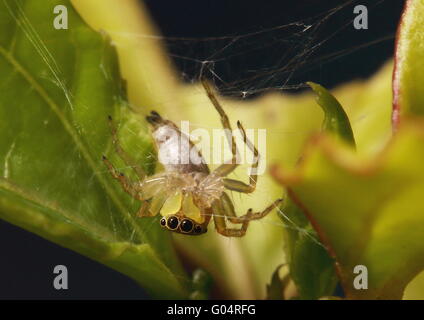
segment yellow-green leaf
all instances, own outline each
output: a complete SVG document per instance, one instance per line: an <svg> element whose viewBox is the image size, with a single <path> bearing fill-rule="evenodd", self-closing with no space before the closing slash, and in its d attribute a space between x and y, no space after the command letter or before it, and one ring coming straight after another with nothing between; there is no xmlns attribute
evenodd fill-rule
<svg viewBox="0 0 424 320"><path fill-rule="evenodd" d="M120 128L119 133L123 143L137 159L151 159L152 148L144 125L130 109L125 99L115 51L107 37L95 32L84 23L68 1L58 0L7 0L0 2L0 92L0 117L2 122L0 131L0 217L50 240L95 259L132 277L154 296L165 298L179 298L188 296L188 283L171 245L169 235L160 230L157 219L139 220L134 214L140 204L127 196L112 178L101 161L102 154L109 154L112 161L119 167L124 166L112 152L110 131L106 116L111 115L117 119ZM53 27L55 5L67 5L69 29L57 29ZM152 172L152 164L142 161L143 168Z"/></svg>
<svg viewBox="0 0 424 320"><path fill-rule="evenodd" d="M320 85L312 82L306 83L312 88L317 95L317 102L322 108L324 112L324 119L322 125L323 130L330 132L345 142L354 146L355 146L355 142L350 122L348 117L346 113L341 105L337 100L330 92Z"/></svg>
<svg viewBox="0 0 424 320"><path fill-rule="evenodd" d="M401 20L398 31L395 55L395 67L393 81L393 93L394 97L393 104L393 122L396 127L404 116L413 115L424 116L424 96L422 93L422 84L424 80L424 75L422 71L424 68L424 54L422 37L423 33L424 15L423 17L424 7L424 1L420 0L406 0L405 7Z"/></svg>
<svg viewBox="0 0 424 320"><path fill-rule="evenodd" d="M1 67L18 77L23 77L19 64L5 63L13 56L40 85L35 91L22 79L8 86L9 77L0 78L0 85L11 92L0 99L2 118L8 120L0 141L0 158L4 165L1 172L4 178L1 217L51 240L98 260L136 279L156 297L188 297L187 285L194 287L192 298L205 298L209 284L204 281L189 284L170 243L170 234L159 230L157 218L136 219L134 214L140 203L130 198L110 176L100 161L102 153L107 153L111 161L133 178L131 171L113 153L106 118L111 113L119 127L119 135L125 148L150 173L155 165L149 136L142 116L154 108L172 121L188 120L197 126L211 129L220 127L219 118L200 86L179 83L161 42L140 1L92 0L72 0L72 4L91 27L111 38L117 49L123 77L127 84L130 107L122 96L122 83L117 69L115 55L107 39L96 34L85 25L69 4L70 30L56 30L51 27L54 1L18 1L5 1L21 5L32 26L27 37L11 18L9 10L0 10L0 22L6 31L0 33L0 40L5 52ZM312 231L303 226L279 219L273 212L264 221L252 222L244 239L228 239L216 234L211 227L207 235L195 239L177 235L172 236L183 256L192 265L204 267L212 275L223 297L252 298L265 298L265 286L278 265L284 262L283 236L287 230L299 229L311 235ZM257 100L241 101L219 97L233 124L240 119L246 128L267 129L267 148L262 154L267 164L278 163L293 167L300 156L305 139L320 128L323 115L310 94L291 96L272 91ZM342 86L334 91L351 121L359 153L365 155L378 153L390 136L390 110L388 106L391 67L389 63L372 79ZM282 195L282 189L266 172L260 176L256 192L248 196L233 196L238 214L244 214L249 207L260 210ZM234 176L247 181L246 166L241 166ZM46 100L49 96L63 116L59 117ZM61 72L53 75L50 53ZM17 44L17 57L8 51ZM36 95L40 88L47 92L42 98ZM23 39L15 44L10 40L17 35ZM21 138L26 146L20 149ZM302 264L298 270L308 270Z"/></svg>
<svg viewBox="0 0 424 320"><path fill-rule="evenodd" d="M351 298L392 299L402 298L403 291L408 282L424 268L423 245L421 239L424 232L424 210L421 199L424 189L424 175L421 168L424 160L424 124L420 122L404 123L397 135L378 158L363 158L326 136L320 136L312 141L300 166L295 172L280 170L276 175L291 191L292 197L307 215L324 244L335 259L338 272L347 297ZM363 264L368 270L368 290L360 290L354 287L354 267Z"/></svg>

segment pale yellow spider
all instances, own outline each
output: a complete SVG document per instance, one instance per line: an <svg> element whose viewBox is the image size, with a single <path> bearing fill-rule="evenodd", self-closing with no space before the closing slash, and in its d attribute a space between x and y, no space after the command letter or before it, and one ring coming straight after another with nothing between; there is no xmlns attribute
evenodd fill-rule
<svg viewBox="0 0 424 320"><path fill-rule="evenodd" d="M232 152L232 159L230 163L223 163L211 173L200 152L193 144L189 137L185 136L173 122L164 119L155 111L145 118L151 126L153 139L159 155L159 161L163 164L165 171L148 177L134 162L120 146L115 128L111 117L109 117L115 149L117 153L127 165L134 169L140 180L136 182L132 182L123 174L117 171L104 155L103 160L112 176L119 181L123 189L133 197L142 202L138 215L142 217L154 216L160 213L163 217L160 221L160 225L164 228L179 233L189 235L199 235L207 232L207 226L213 216L217 232L225 236L232 237L243 237L251 220L261 219L281 203L282 199L278 199L263 211L254 213L250 208L245 215L237 216L232 202L225 189L243 193L251 193L256 189L257 176L256 171L259 161L259 155L255 146L248 140L244 129L238 120L237 125L248 148L254 153L255 161L251 167L250 180L249 184L236 180L225 178L239 166L236 162L237 150L228 117L214 95L207 82L202 80L203 85L209 98L219 114L223 126L227 133L227 139ZM239 228L227 228L226 219L234 224L242 224ZM185 165L182 159L189 159Z"/></svg>

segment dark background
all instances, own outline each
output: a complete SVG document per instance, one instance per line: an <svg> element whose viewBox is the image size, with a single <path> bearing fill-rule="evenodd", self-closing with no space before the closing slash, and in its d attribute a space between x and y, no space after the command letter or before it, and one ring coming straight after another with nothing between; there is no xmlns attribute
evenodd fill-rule
<svg viewBox="0 0 424 320"><path fill-rule="evenodd" d="M147 0L146 3L155 21L165 37L167 48L180 72L181 80L194 81L202 74L214 79L223 94L238 96L244 91L253 96L271 88L295 92L304 81L311 80L329 87L351 79L366 77L373 73L393 54L394 37L404 0L367 1L269 0L264 1L212 0L169 1L159 0ZM40 299L105 298L132 299L149 297L132 280L102 265L0 220L0 299L33 298ZM355 30L352 25L354 5L365 4L369 10L369 30ZM52 283L54 278L53 267L59 264L67 265L69 273L69 289L60 291L54 289ZM312 26L306 31L302 31L303 27L286 25L297 21Z"/></svg>
<svg viewBox="0 0 424 320"><path fill-rule="evenodd" d="M393 54L394 36L404 1L396 0L374 0L370 1L356 0L285 0L247 1L243 0L221 1L212 0L192 1L168 1L146 0L147 4L166 39L167 48L181 72L181 78L187 81L196 81L201 74L214 79L222 94L239 95L244 91L255 94L271 88L290 90L307 81L314 81L330 88L339 83L356 78L366 77L373 73ZM369 11L368 30L356 30L353 26L353 8L358 5L366 5ZM302 31L305 25L311 26L308 30ZM299 26L289 25L301 21Z"/></svg>

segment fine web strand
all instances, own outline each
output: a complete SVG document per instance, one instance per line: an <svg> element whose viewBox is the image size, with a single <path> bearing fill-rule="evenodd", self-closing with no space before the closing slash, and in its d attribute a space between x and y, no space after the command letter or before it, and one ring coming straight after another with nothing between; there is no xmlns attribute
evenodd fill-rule
<svg viewBox="0 0 424 320"><path fill-rule="evenodd" d="M317 50L349 26L353 20L348 20L324 38L320 33L320 28L326 24L329 19L356 1L346 1L335 7L314 17L277 26L240 34L235 34L217 37L196 38L184 37L167 37L143 34L121 33L120 36L137 37L142 41L147 38L151 38L166 41L170 48L181 46L191 48L200 42L214 48L213 52L201 58L194 56L178 54L171 52L169 56L180 61L189 61L194 63L194 67L181 71L181 79L190 82L196 82L203 76L211 77L219 91L225 95L247 98L254 95L272 90L292 90L306 87L303 82L291 82L294 73L300 70L304 71L317 65L337 59L369 46L393 39L393 35L388 35L361 45L343 49L324 55L312 56ZM217 64L222 63L230 65L233 58L249 54L261 48L255 43L258 38L273 32L286 32L291 31L291 35L277 33L267 46L275 51L279 50L281 44L293 43L292 48L286 52L282 52L280 59L272 65L264 65L248 70L246 74L235 80L229 80L217 69ZM67 86L60 67L54 57L45 44L48 39L42 39L40 35L25 14L20 4L16 1L18 10L17 16L10 7L7 0L3 0L7 8L50 71L52 80L62 91L72 111L74 96ZM314 239L309 231L296 225L279 207L276 212L286 221L277 222L267 219L260 222L299 231ZM129 107L145 115L158 106L149 106L143 109L128 103ZM254 195L266 198L271 204L275 199L269 199L268 191L257 189ZM285 132L273 130L269 134L285 135L290 134L299 134L295 132ZM155 153L150 153L145 160L154 163L157 157ZM127 166L118 166L118 170L131 169ZM110 209L111 224L114 224L113 213ZM198 123L190 123L194 126L203 127ZM382 0L376 2L374 6L381 4ZM108 77L106 73L102 71L103 76ZM105 168L101 173L108 173ZM135 131L128 134L136 135ZM199 94L205 94L202 90ZM251 195L239 195L242 197ZM102 117L107 115L98 115Z"/></svg>

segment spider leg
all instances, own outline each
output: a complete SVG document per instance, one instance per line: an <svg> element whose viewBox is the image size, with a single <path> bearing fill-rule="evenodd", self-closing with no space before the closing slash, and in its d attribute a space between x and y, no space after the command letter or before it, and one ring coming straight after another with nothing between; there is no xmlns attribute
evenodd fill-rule
<svg viewBox="0 0 424 320"><path fill-rule="evenodd" d="M224 179L224 185L227 189L243 193L252 193L256 189L257 179L258 178L257 174L257 170L259 163L260 156L258 151L252 142L248 139L245 130L239 120L237 125L243 137L244 142L253 153L254 155L254 162L251 167L249 178L249 185L241 181L232 179L227 179L229 178Z"/></svg>
<svg viewBox="0 0 424 320"><path fill-rule="evenodd" d="M141 181L142 180L143 180L145 176L144 172L136 163L123 149L120 144L117 133L116 127L111 116L108 116L108 120L109 124L112 134L112 139L116 152L119 156L124 162L125 164L133 169Z"/></svg>
<svg viewBox="0 0 424 320"><path fill-rule="evenodd" d="M126 176L115 169L110 161L103 155L103 160L112 176L119 181L124 190L134 198L140 200L145 200L140 193L140 188L135 184L130 181ZM142 217L148 217L152 215L149 210L151 204L147 201L142 201L139 209L135 216Z"/></svg>
<svg viewBox="0 0 424 320"><path fill-rule="evenodd" d="M139 209L136 214L137 217L150 217L154 215L149 211L150 205L151 204L147 201L143 201L141 204Z"/></svg>
<svg viewBox="0 0 424 320"><path fill-rule="evenodd" d="M220 115L220 119L226 135L228 143L231 149L232 154L232 158L230 163L225 163L219 166L214 172L218 175L225 176L231 173L238 166L237 161L238 156L238 152L234 137L232 134L232 129L228 117L220 104L214 94L206 79L202 77L201 82L206 92L209 99L212 103L219 114Z"/></svg>
<svg viewBox="0 0 424 320"><path fill-rule="evenodd" d="M263 218L275 208L277 208L284 199L278 199L262 211L253 213L251 208L245 215L240 216L236 216L233 203L227 194L224 192L221 198L222 204L227 214L228 220L233 223L242 223L246 220L257 220Z"/></svg>
<svg viewBox="0 0 424 320"><path fill-rule="evenodd" d="M216 200L212 205L214 221L216 228L217 232L224 236L231 237L240 237L244 236L249 225L250 219L246 218L241 224L242 224L239 229L235 228L228 228L226 224L226 217L232 213L226 211L221 200ZM250 208L245 216L249 216L252 212Z"/></svg>
<svg viewBox="0 0 424 320"><path fill-rule="evenodd" d="M232 172L238 166L237 162L238 152L234 137L233 137L230 123L228 117L216 98L206 79L202 79L202 84L210 100L215 107L221 118L221 122L226 132L228 142L232 151L232 158L231 163L226 163L219 166L213 173L222 176L226 176ZM247 137L245 130L239 120L237 123L238 128L242 135L244 142L253 153L255 161L252 165L249 180L249 184L236 180L230 179L224 179L224 185L231 190L244 193L250 193L255 190L257 181L257 170L259 163L260 156L258 151L252 142Z"/></svg>
<svg viewBox="0 0 424 320"><path fill-rule="evenodd" d="M144 199L140 199L139 190L137 186L133 183L122 173L115 169L111 162L104 156L103 155L102 159L106 166L107 166L108 170L112 176L114 178L118 180L125 191L133 197L139 200L143 200Z"/></svg>

